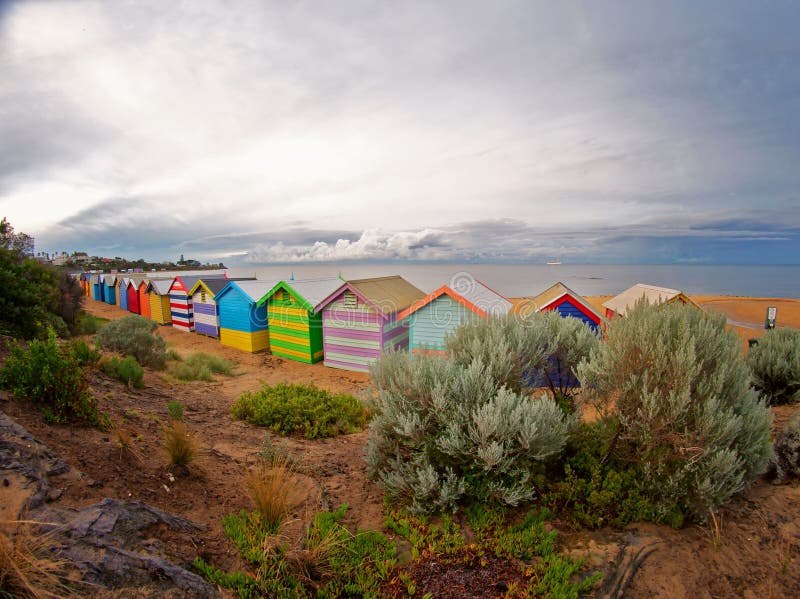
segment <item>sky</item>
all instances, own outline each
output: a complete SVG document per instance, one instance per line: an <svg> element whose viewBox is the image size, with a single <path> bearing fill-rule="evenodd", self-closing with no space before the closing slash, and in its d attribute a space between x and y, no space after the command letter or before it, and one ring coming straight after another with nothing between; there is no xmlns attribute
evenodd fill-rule
<svg viewBox="0 0 800 599"><path fill-rule="evenodd" d="M377 261L637 263L800 263L800 3L791 1L617 2L348 1L19 1L0 1L0 213L18 230L35 236L37 251L86 251L100 256L174 260L180 257L230 264Z"/></svg>

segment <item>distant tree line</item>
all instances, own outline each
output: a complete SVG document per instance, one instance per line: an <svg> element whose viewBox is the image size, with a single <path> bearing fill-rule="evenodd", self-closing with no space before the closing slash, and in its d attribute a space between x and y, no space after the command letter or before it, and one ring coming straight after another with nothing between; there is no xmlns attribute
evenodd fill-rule
<svg viewBox="0 0 800 599"><path fill-rule="evenodd" d="M52 267L34 258L34 239L25 233L17 233L5 217L0 223L0 334L27 339L44 337L51 328L60 336L67 337L75 328L84 297L83 290L79 282L64 271Z"/></svg>

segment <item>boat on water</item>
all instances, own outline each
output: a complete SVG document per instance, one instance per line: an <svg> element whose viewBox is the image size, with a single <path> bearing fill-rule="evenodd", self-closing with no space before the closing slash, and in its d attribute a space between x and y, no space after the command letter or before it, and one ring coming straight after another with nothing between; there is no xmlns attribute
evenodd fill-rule
<svg viewBox="0 0 800 599"><path fill-rule="evenodd" d="M546 263L546 265L560 265L561 263L561 261L557 260L548 260Z"/></svg>

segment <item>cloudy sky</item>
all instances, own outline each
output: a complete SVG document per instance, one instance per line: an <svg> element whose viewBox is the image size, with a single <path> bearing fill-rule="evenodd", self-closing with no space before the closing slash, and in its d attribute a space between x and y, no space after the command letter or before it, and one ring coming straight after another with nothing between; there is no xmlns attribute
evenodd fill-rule
<svg viewBox="0 0 800 599"><path fill-rule="evenodd" d="M237 264L362 260L507 261L734 263L800 263L800 4L792 1L620 2L446 1L366 2L240 1L234 2L0 1L0 212L19 230L35 235L38 251L83 250L100 255L173 260L180 256Z"/></svg>

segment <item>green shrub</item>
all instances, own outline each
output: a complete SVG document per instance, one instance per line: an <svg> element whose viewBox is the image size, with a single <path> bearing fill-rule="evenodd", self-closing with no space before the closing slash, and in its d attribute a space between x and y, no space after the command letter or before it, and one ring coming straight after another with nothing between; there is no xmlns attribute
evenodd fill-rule
<svg viewBox="0 0 800 599"><path fill-rule="evenodd" d="M95 367L101 358L101 354L84 341L79 339L74 341L70 344L70 348L75 359L81 366Z"/></svg>
<svg viewBox="0 0 800 599"><path fill-rule="evenodd" d="M568 412L573 412L572 398L578 385L574 370L582 360L586 358L598 342L596 333L582 321L571 317L563 318L556 312L542 312L523 317L514 315L479 320L457 328L446 340L446 348L449 356L461 366L467 366L479 357L488 371L497 382L517 391L527 387L547 387Z"/></svg>
<svg viewBox="0 0 800 599"><path fill-rule="evenodd" d="M535 399L518 395L501 386L478 356L469 366L461 366L453 360L423 354L411 356L404 352L388 354L372 365L370 372L374 393L374 415L370 426L366 457L369 477L383 487L390 496L418 512L455 510L460 500L499 501L512 506L530 500L536 492L535 477L542 472L545 460L559 454L565 443L569 421L551 397L544 395ZM490 336L485 343L495 343Z"/></svg>
<svg viewBox="0 0 800 599"><path fill-rule="evenodd" d="M189 381L195 380L212 381L212 374L222 374L228 376L232 374L233 367L227 360L210 354L200 352L191 355L184 360L170 366L169 369L169 374L180 380Z"/></svg>
<svg viewBox="0 0 800 599"><path fill-rule="evenodd" d="M181 402L176 400L168 402L167 407L170 420L182 420L184 412L183 406Z"/></svg>
<svg viewBox="0 0 800 599"><path fill-rule="evenodd" d="M102 424L96 401L88 385L86 372L77 359L72 347L68 345L61 347L56 340L55 334L51 332L45 341L33 340L26 348L17 343L9 343L9 354L0 373L0 386L7 389L16 397L26 398L40 407L46 421L53 423L63 423L76 420L98 425Z"/></svg>
<svg viewBox="0 0 800 599"><path fill-rule="evenodd" d="M651 307L641 301L625 318L615 319L607 329L607 338L577 370L585 391L593 400L598 413L614 419L618 427L610 444L609 457L626 464L639 464L642 493L653 501L655 520L675 520L678 513L700 518L722 505L764 471L772 453L770 438L771 413L749 386L749 374L736 333L726 330L724 317L706 314L692 307L676 305Z"/></svg>
<svg viewBox="0 0 800 599"><path fill-rule="evenodd" d="M166 345L162 337L156 333L157 326L155 322L147 318L137 315L131 315L109 323L96 335L96 342L99 347L105 350L132 356L143 366L162 369L166 362Z"/></svg>
<svg viewBox="0 0 800 599"><path fill-rule="evenodd" d="M280 434L286 435L301 433L308 439L333 436L358 432L365 427L368 415L361 402L351 395L342 393L334 394L311 385L280 383L274 386L266 385L258 392L245 392L237 400L232 408L233 417L258 425L266 426Z"/></svg>
<svg viewBox="0 0 800 599"><path fill-rule="evenodd" d="M800 478L800 411L796 411L791 417L779 434L775 442L774 450L774 454L771 465L772 474L778 481L782 481L787 478Z"/></svg>
<svg viewBox="0 0 800 599"><path fill-rule="evenodd" d="M104 326L109 322L109 319L98 317L82 311L77 318L77 326L76 324L77 333L83 335L94 335Z"/></svg>
<svg viewBox="0 0 800 599"><path fill-rule="evenodd" d="M787 328L781 328L769 331L759 339L757 345L749 349L748 360L752 373L754 386L768 404L773 405L795 402L800 400L800 331Z"/></svg>
<svg viewBox="0 0 800 599"><path fill-rule="evenodd" d="M132 356L126 356L122 358L111 356L100 361L100 366L101 370L111 377L129 385L138 388L144 387L143 378L144 370Z"/></svg>

